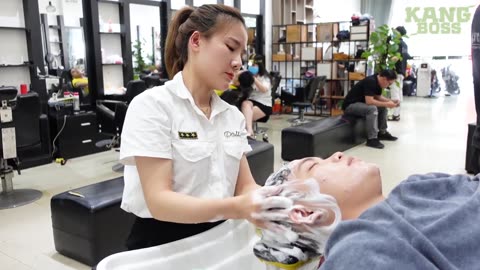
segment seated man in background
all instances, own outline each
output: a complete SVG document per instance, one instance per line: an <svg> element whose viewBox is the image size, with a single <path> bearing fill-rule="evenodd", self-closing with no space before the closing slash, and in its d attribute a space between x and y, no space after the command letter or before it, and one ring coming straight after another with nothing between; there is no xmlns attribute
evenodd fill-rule
<svg viewBox="0 0 480 270"><path fill-rule="evenodd" d="M298 181L316 179L320 193L332 196L338 205L342 216L342 221L326 238L325 250L320 252L324 254L324 261L321 266L320 270L333 269L474 269L478 266L477 245L480 241L480 231L476 229L480 221L480 193L479 178L465 175L450 175L439 173L432 173L424 175L413 175L393 189L387 198L383 198L380 172L377 166L352 157L346 156L342 153L336 153L327 159L312 157L294 161L270 176L265 186L279 186L283 190L288 190L290 184L298 185ZM285 220L293 219L293 215L284 215L290 209L272 210L272 215L263 218L278 223L280 228ZM289 253L283 248L272 248L271 253L282 258L288 257ZM270 233L277 234L279 238L284 238L284 229L272 228ZM305 209L303 218L316 212ZM317 226L329 226L335 223L330 220Z"/></svg>
<svg viewBox="0 0 480 270"><path fill-rule="evenodd" d="M392 100L382 96L382 90L394 83L397 77L395 71L391 70L384 70L377 74L369 76L355 84L346 96L342 105L345 115L352 115L366 118L367 140L366 145L374 148L381 149L385 146L379 141L382 140L394 141L398 138L393 136L387 131L387 108L391 108L398 107L401 103L397 100Z"/></svg>
<svg viewBox="0 0 480 270"><path fill-rule="evenodd" d="M72 68L70 72L72 77L72 85L74 88L78 88L82 89L83 95L83 96L87 96L89 93L88 82L88 78L84 76L83 72L76 68Z"/></svg>

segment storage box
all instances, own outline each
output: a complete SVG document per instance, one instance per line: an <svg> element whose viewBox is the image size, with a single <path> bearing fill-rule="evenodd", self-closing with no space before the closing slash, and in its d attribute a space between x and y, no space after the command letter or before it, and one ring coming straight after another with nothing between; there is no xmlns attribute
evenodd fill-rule
<svg viewBox="0 0 480 270"><path fill-rule="evenodd" d="M331 71L332 65L329 63L318 63L317 66L317 76L326 76L328 80L332 78L332 69Z"/></svg>
<svg viewBox="0 0 480 270"><path fill-rule="evenodd" d="M363 80L365 78L365 74L358 72L349 72L349 80Z"/></svg>
<svg viewBox="0 0 480 270"><path fill-rule="evenodd" d="M249 28L247 29L248 39L248 44L253 44L253 43L255 36L256 29L254 28Z"/></svg>
<svg viewBox="0 0 480 270"><path fill-rule="evenodd" d="M323 57L323 48L321 47L303 47L301 51L301 58L302 60L311 61L321 61Z"/></svg>
<svg viewBox="0 0 480 270"><path fill-rule="evenodd" d="M307 26L305 25L287 25L287 34L286 41L287 43L298 42L306 42L307 40Z"/></svg>
<svg viewBox="0 0 480 270"><path fill-rule="evenodd" d="M272 61L278 61L276 62L285 61L291 61L293 59L292 55L288 54L272 54Z"/></svg>
<svg viewBox="0 0 480 270"><path fill-rule="evenodd" d="M333 40L333 24L331 23L323 23L321 24L317 24L316 33L316 38L317 42L329 42Z"/></svg>

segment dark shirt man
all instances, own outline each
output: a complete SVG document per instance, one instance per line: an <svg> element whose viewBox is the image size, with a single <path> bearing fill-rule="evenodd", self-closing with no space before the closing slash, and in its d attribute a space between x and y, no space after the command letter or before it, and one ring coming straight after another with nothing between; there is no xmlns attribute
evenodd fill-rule
<svg viewBox="0 0 480 270"><path fill-rule="evenodd" d="M380 149L384 148L384 145L378 140L387 140L394 141L398 138L393 136L387 131L387 108L393 108L399 106L399 101L392 101L392 100L382 96L382 89L389 87L395 80L397 76L394 70L385 70L377 74L371 75L360 81L354 85L347 95L342 106L345 114L350 115L358 116L366 118L367 138L367 146Z"/></svg>

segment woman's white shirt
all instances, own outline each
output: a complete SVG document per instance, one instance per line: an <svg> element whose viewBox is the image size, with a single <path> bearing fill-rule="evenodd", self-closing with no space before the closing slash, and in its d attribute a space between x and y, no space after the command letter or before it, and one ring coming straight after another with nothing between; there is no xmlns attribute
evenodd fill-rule
<svg viewBox="0 0 480 270"><path fill-rule="evenodd" d="M271 85L270 79L266 76L260 76L256 78L261 82L262 86L263 85L267 88L267 92L263 92L259 91L254 83L253 85L254 91L251 92L249 99L254 100L266 106L271 107L272 107Z"/></svg>
<svg viewBox="0 0 480 270"><path fill-rule="evenodd" d="M173 163L173 191L201 198L225 198L233 196L239 171L240 160L244 153L252 150L246 138L245 119L243 115L237 108L226 103L213 93L211 106L212 110L210 120L203 113L195 104L191 94L185 86L181 71L174 78L163 86L152 88L135 97L129 105L121 136L122 140L120 152L120 160L125 166L124 174L125 184L121 206L125 211L133 213L139 217L148 218L153 217L149 211L145 201L134 157L138 156L171 159Z"/></svg>

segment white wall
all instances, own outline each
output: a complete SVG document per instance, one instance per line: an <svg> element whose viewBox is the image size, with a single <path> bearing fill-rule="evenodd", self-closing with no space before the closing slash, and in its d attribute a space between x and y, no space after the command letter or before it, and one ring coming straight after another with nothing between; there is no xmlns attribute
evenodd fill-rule
<svg viewBox="0 0 480 270"><path fill-rule="evenodd" d="M315 20L315 22L327 22L346 21L350 21L352 14L355 13L360 12L361 0L338 0L332 1L318 0L314 0L314 15L318 16Z"/></svg>

